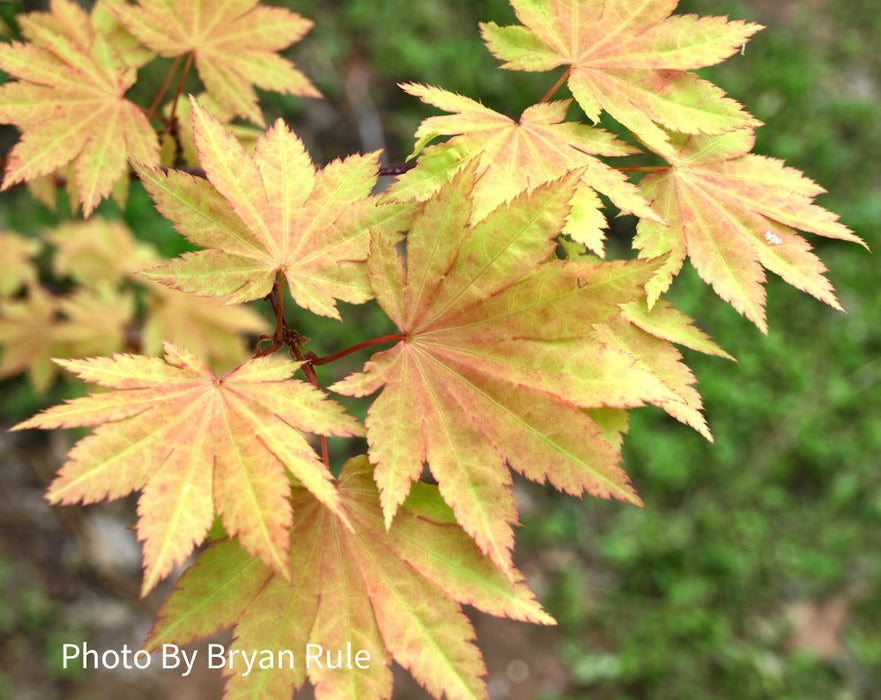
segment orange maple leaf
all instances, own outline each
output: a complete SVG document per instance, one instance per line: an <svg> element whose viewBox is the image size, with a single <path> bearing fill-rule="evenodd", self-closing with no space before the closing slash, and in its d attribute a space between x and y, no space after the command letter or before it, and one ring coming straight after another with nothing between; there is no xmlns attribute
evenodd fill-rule
<svg viewBox="0 0 881 700"><path fill-rule="evenodd" d="M672 135L669 159L671 166L643 178L640 187L669 225L663 227L642 219L639 223L633 245L640 250L640 257L650 258L666 254L667 260L646 288L650 305L668 288L687 255L702 278L723 298L767 333L765 314L764 267L774 272L790 284L841 310L830 283L823 274L827 269L795 229L866 245L830 212L812 202L812 198L825 191L797 170L785 166L780 160L749 153L754 143L754 134L747 130L716 137Z"/></svg>
<svg viewBox="0 0 881 700"><path fill-rule="evenodd" d="M371 459L374 463L387 524L427 462L461 525L503 570L511 571L510 551L516 512L505 461L526 477L577 495L588 493L640 503L619 465L619 456L583 409L604 406L627 408L648 402L681 400L649 372L634 365L633 357L606 346L591 329L617 313L619 305L639 298L655 264L571 262L550 259L580 173L540 187L495 210L478 223L469 226L476 165L472 164L439 191L414 218L407 236L406 271L392 241L378 230L373 235L368 274L378 301L406 338L390 350L375 354L363 371L330 387L343 394L365 395L385 387L370 408L366 422Z"/></svg>
<svg viewBox="0 0 881 700"><path fill-rule="evenodd" d="M346 463L339 478L340 499L354 526L350 532L304 489L294 489L290 581L282 578L248 556L234 540L221 541L210 548L181 577L164 606L145 646L152 651L167 643L184 644L213 633L218 627L235 626L235 641L227 652L238 657L233 667L227 667L226 697L285 698L310 679L318 700L361 697L389 699L392 689L391 659L409 671L436 698L486 698L485 667L474 641L474 630L458 604L465 603L491 614L542 624L554 624L554 620L543 611L517 572L515 583L505 578L459 527L434 486L419 483L390 530L386 531L370 464L364 456ZM253 656L255 650L266 650L275 661L269 666L266 657L247 674L240 653ZM294 654L282 660L281 650Z"/></svg>
<svg viewBox="0 0 881 700"><path fill-rule="evenodd" d="M71 0L52 0L50 13L35 12L19 17L22 33L31 43L0 44L0 68L18 80L0 86L0 122L15 124L23 131L22 139L10 152L2 189L48 174L73 161L75 182L87 217L125 174L127 161L155 164L159 162L158 140L149 122L138 107L123 96L136 80L136 71L124 63L109 41L93 29L89 15Z"/></svg>
<svg viewBox="0 0 881 700"><path fill-rule="evenodd" d="M208 91L218 103L232 112L262 126L264 122L252 84L265 89L301 96L320 97L320 93L293 64L276 53L302 38L312 26L312 22L284 8L257 6L259 0L235 0L223 2L211 0L140 0L137 6L118 4L110 8L122 24L145 44L160 55L172 57L192 52L199 75Z"/></svg>
<svg viewBox="0 0 881 700"><path fill-rule="evenodd" d="M268 357L251 360L218 379L198 358L182 347L165 343L165 358L126 355L55 362L85 379L116 390L99 393L50 408L12 429L99 426L94 433L78 442L47 493L51 503L88 503L121 497L133 490L142 490L138 508L138 536L144 543L144 594L185 559L206 536L217 512L229 533L237 535L245 548L283 576L287 576L288 527L292 516L288 498L290 474L336 514L345 519L331 476L300 431L339 435L359 435L361 426L338 406L308 384L289 379L300 363Z"/></svg>
<svg viewBox="0 0 881 700"><path fill-rule="evenodd" d="M530 71L545 71L567 64L568 86L589 119L598 121L603 110L629 128L636 136L653 144L663 144L665 136L658 124L677 132L715 134L760 124L718 88L688 71L717 63L734 54L762 26L721 17L671 16L679 0L510 0L521 25L500 27L493 22L480 24L483 37L492 54L504 61L503 68Z"/></svg>
<svg viewBox="0 0 881 700"><path fill-rule="evenodd" d="M339 318L334 299L360 304L371 298L364 261L370 244L366 218L375 205L369 196L378 176L379 152L332 162L318 173L302 143L280 120L258 140L252 157L221 123L191 99L195 139L208 181L176 171L136 168L159 210L192 242L209 249L184 255L148 271L145 276L180 290L206 296L222 296L230 303L261 298L269 293L280 270L297 304L318 314Z"/></svg>

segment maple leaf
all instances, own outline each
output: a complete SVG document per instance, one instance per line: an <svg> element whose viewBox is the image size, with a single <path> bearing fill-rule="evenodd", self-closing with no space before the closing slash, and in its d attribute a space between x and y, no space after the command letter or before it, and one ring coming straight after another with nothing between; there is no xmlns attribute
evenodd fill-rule
<svg viewBox="0 0 881 700"><path fill-rule="evenodd" d="M286 498L290 473L335 513L345 519L329 473L301 434L301 430L334 435L356 435L361 427L338 406L308 384L289 379L300 363L267 357L250 360L218 380L198 358L184 348L166 342L164 359L120 354L111 357L55 361L84 379L115 390L80 398L42 412L12 429L100 426L76 444L48 491L49 502L66 504L118 498L134 490L142 490L138 508L138 538L144 542L144 594L182 562L207 533L217 512L229 533L238 535L245 549L285 576L291 508Z"/></svg>
<svg viewBox="0 0 881 700"><path fill-rule="evenodd" d="M159 263L161 259L155 248L134 238L130 230L121 222L95 217L85 222L68 222L53 229L45 238L55 246L53 270L60 275L69 276L81 285L98 290L107 300L106 312L80 315L85 327L98 330L102 324L117 316L124 304L114 304L107 290L117 290L125 281L134 281L146 289L146 313L141 330L140 348L146 355L161 354L163 339L184 346L204 359L212 369L228 369L241 363L251 354L245 346L243 335L255 335L268 332L268 324L257 312L244 306L226 307L218 299L188 295L135 275L141 270ZM58 350L55 354L66 357L83 357L93 354L113 352L122 347L121 341L118 345L92 345L88 352L78 351L72 354ZM126 321L131 321L134 315L130 309Z"/></svg>
<svg viewBox="0 0 881 700"><path fill-rule="evenodd" d="M27 238L21 235L0 231L0 267L4 271L0 279L0 298L7 297L19 290L24 285L36 282L36 270L30 259L41 250L41 243L37 240Z"/></svg>
<svg viewBox="0 0 881 700"><path fill-rule="evenodd" d="M227 369L242 363L251 353L245 342L244 335L257 335L269 332L269 325L261 315L247 306L228 306L216 299L185 294L156 283L145 281L149 295L147 299L147 315L144 321L141 337L142 349L147 355L160 353L164 339L182 345L205 359L206 363L214 369Z"/></svg>
<svg viewBox="0 0 881 700"><path fill-rule="evenodd" d="M578 496L583 492L640 503L618 463L620 457L582 407L634 407L648 401L677 401L675 394L626 355L606 346L591 333L591 326L618 313L618 305L641 297L641 286L652 274L654 263L645 268L637 262L592 264L550 259L580 177L578 173L523 194L472 226L470 199L476 166L471 164L438 192L414 219L407 237L406 271L390 240L374 232L368 271L378 302L406 338L389 350L374 355L361 372L330 387L343 394L366 395L385 387L370 409L365 423L387 525L427 462L460 523L486 553L505 571L511 571L510 551L516 514L506 462L526 477Z"/></svg>
<svg viewBox="0 0 881 700"><path fill-rule="evenodd" d="M2 189L52 172L72 162L76 187L87 217L125 174L127 161L158 164L159 152L157 138L147 119L138 107L123 96L135 82L136 71L124 63L107 40L93 29L87 13L70 0L51 0L51 13L33 12L18 18L22 32L31 43L0 44L0 68L18 80L0 86L0 122L15 124L24 134L10 153Z"/></svg>
<svg viewBox="0 0 881 700"><path fill-rule="evenodd" d="M766 333L764 276L765 267L792 285L841 310L832 287L823 274L827 269L795 229L866 245L830 212L811 202L814 196L826 191L799 172L779 160L749 153L754 143L753 132L743 131L717 137L672 135L670 166L643 178L640 187L669 225L662 227L645 220L639 222L634 244L642 257L669 256L647 289L650 305L668 288L687 255L701 277L722 297Z"/></svg>
<svg viewBox="0 0 881 700"><path fill-rule="evenodd" d="M27 286L27 296L23 299L7 299L0 301L0 346L2 350L0 357L0 379L27 371L31 383L38 392L45 392L57 373L56 367L50 360L57 350L51 341L51 329L55 326L58 307L57 300L36 283Z"/></svg>
<svg viewBox="0 0 881 700"><path fill-rule="evenodd" d="M198 73L208 91L224 108L255 123L265 126L252 84L265 89L301 96L320 97L320 93L293 64L275 53L302 39L312 26L312 22L284 8L257 6L259 0L230 0L224 3L213 0L140 0L137 6L115 5L110 8L122 24L146 45L160 55L171 57L192 53Z"/></svg>
<svg viewBox="0 0 881 700"><path fill-rule="evenodd" d="M369 196L378 176L378 152L335 161L317 173L301 141L279 120L258 140L252 157L219 121L192 100L194 134L208 181L176 171L136 168L161 213L190 241L209 250L186 254L149 271L145 276L185 292L208 296L222 296L230 303L262 298L270 292L278 271L283 272L296 304L321 315L339 318L334 299L360 304L371 297L364 263L370 242L365 219L375 204Z"/></svg>
<svg viewBox="0 0 881 700"><path fill-rule="evenodd" d="M113 352L125 347L126 329L134 314L134 301L131 293L119 293L108 288L94 289L80 288L67 297L55 296L39 285L32 282L27 285L27 295L21 299L6 299L0 303L0 377L10 376L26 371L34 388L43 393L57 375L57 367L50 359L57 356L70 357L82 357L99 352Z"/></svg>
<svg viewBox="0 0 881 700"><path fill-rule="evenodd" d="M134 298L130 292L121 292L107 288L91 289L83 287L75 290L73 294L57 300L58 310L60 318L49 333L52 354L57 357L80 358L103 352L112 353L122 349L126 342L126 329L133 319L135 309Z"/></svg>
<svg viewBox="0 0 881 700"><path fill-rule="evenodd" d="M201 166L194 136L190 101L182 101L173 109L169 102L162 111L169 120L175 113L178 126L178 133L175 138L168 134L164 135L163 148L163 164L171 165L181 156L185 165L197 169ZM234 115L222 107L207 93L203 92L193 97L206 111L217 117L242 145L248 153L253 153L256 142L264 130L251 126L233 123Z"/></svg>
<svg viewBox="0 0 881 700"><path fill-rule="evenodd" d="M135 272L158 263L161 259L156 250L150 245L137 241L124 223L96 217L85 222L66 222L56 227L44 237L54 246L53 270L60 275L69 276L79 284L91 287L109 286L114 287L133 276Z"/></svg>
<svg viewBox="0 0 881 700"><path fill-rule="evenodd" d="M489 613L541 624L553 624L518 575L515 582L508 581L463 532L433 485L417 484L389 532L385 528L370 464L364 456L348 460L339 478L340 499L354 526L350 532L304 489L295 489L289 581L249 557L234 540L221 541L205 551L178 581L175 592L165 602L145 647L154 651L166 643L184 644L213 633L218 627L235 626L235 640L228 653L293 650L294 663L254 669L245 676L240 666L224 668L229 676L225 697L287 698L308 679L315 685L317 699L368 697L387 700L392 694L391 659L405 668L436 698L486 698L482 676L486 670L473 640L474 630L457 603L465 603ZM322 669L303 658L309 644L328 650L335 664L337 651L369 654L366 667L328 668L326 656L321 656Z"/></svg>
<svg viewBox="0 0 881 700"><path fill-rule="evenodd" d="M713 84L700 79L689 70L717 64L740 49L761 26L741 21L728 21L726 17L671 16L679 0L510 0L521 25L500 27L493 22L481 23L481 33L490 52L504 62L503 69L545 71L567 64L568 87L588 117L596 123L603 109L641 139L663 145L664 133L657 125L685 133L715 134L760 124Z"/></svg>
<svg viewBox="0 0 881 700"><path fill-rule="evenodd" d="M388 192L395 199L426 199L468 162L477 159L482 176L473 192L473 220L478 221L494 209L523 191L554 180L571 170L580 169L583 174L572 201L572 211L563 232L602 255L602 230L607 224L601 212L603 205L594 190L606 194L622 211L663 223L624 175L593 156L620 156L638 151L603 130L564 120L570 100L534 105L526 109L517 122L470 99L438 88L404 83L401 88L429 104L454 113L450 116L431 117L423 121L416 132L418 140L412 157L437 136L453 136L448 141L425 150L416 168L402 175Z"/></svg>

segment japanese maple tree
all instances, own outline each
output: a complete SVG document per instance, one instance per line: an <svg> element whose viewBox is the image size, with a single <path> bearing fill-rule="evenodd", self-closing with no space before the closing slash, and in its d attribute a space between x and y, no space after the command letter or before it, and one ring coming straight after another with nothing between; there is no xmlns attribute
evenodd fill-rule
<svg viewBox="0 0 881 700"><path fill-rule="evenodd" d="M527 587L513 559L518 512L512 490L512 472L567 493L643 505L620 461L629 409L652 404L712 440L693 377L676 345L731 358L663 297L687 258L716 293L765 332L765 269L835 308L840 307L822 264L800 232L863 243L832 214L812 202L820 187L780 161L752 153L757 120L719 88L691 72L734 55L762 27L729 18L673 14L678 0L510 0L520 25L481 24L483 40L504 69L540 72L564 69L518 118L499 113L470 97L410 81L401 89L446 114L428 116L418 128L410 166L395 169L395 184L378 193L379 152L316 164L293 129L282 120L267 126L253 86L317 99L318 90L280 51L303 38L312 22L284 8L260 6L257 1L99 0L89 13L69 0L52 0L50 10L20 17L22 40L0 45L0 67L12 79L0 87L0 121L16 125L23 135L7 157L3 190L25 181L39 199L52 204L59 186L87 218L107 196L124 202L131 177L139 179L161 214L198 250L164 261L119 224L96 218L51 232L52 270L36 267L43 243L1 233L0 377L24 371L44 390L59 367L104 389L45 410L12 429L94 427L76 444L46 493L51 504L93 503L139 491L137 534L143 545L144 595L198 552L162 608L145 648L188 643L224 627L235 628L234 650L357 649L369 663L334 669L302 663L241 674L228 666L226 697L289 697L309 680L319 698L390 698L394 659L436 698L486 698L484 665L462 604L518 620L554 624ZM337 301L358 304L374 299L397 330L318 357L285 308L341 320ZM638 219L632 260L606 261L604 197ZM173 61L150 106L128 98L139 69L159 55ZM366 437L367 451L338 465L330 459L327 436ZM373 347L358 370L320 382L316 368ZM621 168L610 158L651 153L664 165ZM333 396L371 397L362 423ZM603 112L628 129L627 142L595 125ZM269 325L235 304L262 300L272 316ZM67 296L41 283L48 274L80 285ZM185 100L181 87L193 71L206 90ZM219 350L250 333L252 352Z"/></svg>

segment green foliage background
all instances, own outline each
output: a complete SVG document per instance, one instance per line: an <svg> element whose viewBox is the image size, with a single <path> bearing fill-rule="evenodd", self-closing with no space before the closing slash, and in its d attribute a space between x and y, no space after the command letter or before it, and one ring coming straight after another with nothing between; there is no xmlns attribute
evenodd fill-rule
<svg viewBox="0 0 881 700"><path fill-rule="evenodd" d="M647 506L644 512L614 503L576 500L528 488L519 553L541 569L546 605L560 621L559 653L571 672L570 690L554 698L680 698L783 699L872 698L881 686L881 333L881 297L875 291L877 263L859 247L813 239L848 314L840 314L772 278L768 285L768 338L723 303L688 269L675 284L671 298L740 361L737 365L689 352L685 358L697 376L716 441L714 446L655 410L636 411L626 446L626 466ZM706 73L768 125L759 130L756 151L786 160L831 191L820 200L877 250L877 223L881 218L881 141L876 134L881 116L881 14L872 0L808 2L681 1L679 11L729 15L770 24L740 55ZM458 91L514 116L544 93L553 76L498 71L475 32L478 19L508 23L514 16L506 0L293 0L284 4L316 21L316 28L291 54L330 99L326 106L267 95L268 116L283 115L309 142L319 162L361 148L356 108L365 104L351 86L367 84L369 101L385 128L389 164L399 164L408 153L417 121L432 112L394 88L394 82L414 80ZM155 216L145 195L134 191L125 213L103 204L105 214L124 217L139 233L171 254L178 252L179 238ZM18 189L0 199L0 226L33 233L57 218ZM362 332L329 323L303 329L319 354L363 340ZM32 409L36 400L19 381L3 383L5 423ZM840 625L829 617L800 649L793 642L811 615L843 609ZM634 221L627 216L616 221L612 236L626 246ZM0 632L15 623L16 610L0 602ZM833 649L826 657L815 648L823 632L831 634ZM4 15L22 3L2 3Z"/></svg>

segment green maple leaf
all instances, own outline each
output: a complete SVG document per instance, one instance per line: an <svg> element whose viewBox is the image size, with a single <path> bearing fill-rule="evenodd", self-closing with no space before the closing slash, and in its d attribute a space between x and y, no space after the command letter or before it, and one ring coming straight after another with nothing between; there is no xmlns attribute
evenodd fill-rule
<svg viewBox="0 0 881 700"><path fill-rule="evenodd" d="M634 364L634 357L607 346L592 327L617 314L619 305L642 297L641 284L651 277L656 264L569 262L553 259L554 239L563 227L580 172L521 195L472 226L470 196L476 175L473 163L428 201L412 223L407 237L406 270L387 235L374 231L369 266L370 281L379 303L406 338L390 350L375 354L363 371L330 387L349 395L366 395L384 387L367 414L367 433L387 525L427 462L461 525L503 570L511 571L510 551L516 514L507 462L524 476L576 495L584 493L641 503L618 465L620 457L584 408L639 406L646 402L681 401L656 376Z"/></svg>
<svg viewBox="0 0 881 700"><path fill-rule="evenodd" d="M232 112L262 126L264 122L253 86L300 96L321 97L319 93L307 78L289 61L276 53L302 38L312 26L312 22L284 8L258 6L258 0L140 0L136 6L114 5L110 8L121 23L147 46L161 55L172 57L192 52L199 75L208 91L220 105Z"/></svg>
<svg viewBox="0 0 881 700"><path fill-rule="evenodd" d="M12 429L98 426L93 433L76 444L48 492L49 502L66 504L118 498L140 489L138 536L144 543L144 594L182 562L205 537L217 512L229 533L237 534L246 549L285 576L292 508L285 497L289 488L289 475L300 481L337 515L345 518L327 468L322 464L300 431L342 435L359 435L360 426L310 385L289 378L299 363L267 357L251 360L217 379L199 359L183 348L166 342L164 359L120 354L107 358L55 361L64 368L114 391L94 394L48 409Z"/></svg>
<svg viewBox="0 0 881 700"><path fill-rule="evenodd" d="M811 201L825 190L779 160L750 153L755 138L750 130L717 137L671 136L670 167L643 177L640 187L669 225L662 227L645 220L639 222L634 244L644 258L667 255L665 263L647 287L650 304L666 291L687 255L700 275L724 299L766 333L764 269L770 269L789 283L835 308L841 308L824 273L827 269L795 229L866 245L831 213Z"/></svg>
<svg viewBox="0 0 881 700"><path fill-rule="evenodd" d="M289 581L252 558L233 540L222 541L204 552L181 577L174 592L164 604L145 647L152 651L167 643L184 644L213 633L218 627L235 626L235 641L229 651L293 650L294 667L255 669L245 677L243 665L229 669L225 697L286 698L308 678L315 687L318 700L366 697L386 700L392 693L391 659L405 668L436 698L486 698L484 663L473 643L474 631L458 605L463 602L489 613L535 623L554 624L517 575L513 584L484 556L461 529L433 486L418 484L390 530L386 531L371 467L364 456L347 462L338 480L340 500L354 527L349 531L307 491L295 488L292 499L294 511ZM367 668L307 669L304 656L308 643L333 651L350 649L370 654Z"/></svg>
<svg viewBox="0 0 881 700"><path fill-rule="evenodd" d="M0 44L0 68L17 79L0 87L0 121L17 125L23 132L22 140L11 150L2 189L54 172L72 162L76 189L86 215L92 212L100 200L110 194L116 182L127 175L127 161L155 164L159 162L158 140L149 122L139 108L123 96L136 81L136 71L126 64L108 40L93 28L88 14L70 0L52 0L50 13L30 13L18 19L28 43Z"/></svg>
<svg viewBox="0 0 881 700"><path fill-rule="evenodd" d="M661 148L665 134L657 125L685 133L715 134L760 124L715 86L699 78L689 70L716 64L738 51L761 26L720 17L670 16L679 0L510 0L521 25L501 27L492 22L481 24L482 35L491 53L505 62L502 68L531 71L546 71L567 64L569 89L588 117L596 123L603 109L628 128L638 137Z"/></svg>
<svg viewBox="0 0 881 700"><path fill-rule="evenodd" d="M578 168L583 174L572 201L572 209L563 232L602 255L604 229L607 224L601 210L603 205L596 192L606 194L622 211L663 223L624 175L599 160L595 155L618 156L639 152L603 130L564 120L570 100L534 105L526 109L517 122L473 100L438 88L406 83L402 89L428 103L454 114L424 119L416 133L418 141L413 155L423 152L417 167L401 176L388 192L395 199L426 199L468 162L477 160L482 176L473 190L473 220L477 222L494 209L523 191L551 181ZM451 136L447 142L421 150L424 146L438 136Z"/></svg>
<svg viewBox="0 0 881 700"><path fill-rule="evenodd" d="M283 273L296 304L318 314L339 318L334 299L360 304L371 298L364 261L370 244L366 218L375 205L369 196L378 176L378 152L334 162L317 172L301 141L280 120L257 141L253 155L248 154L232 134L195 101L191 99L195 140L208 181L177 171L138 168L138 173L161 213L175 224L177 230L192 242L208 249L185 255L155 268L144 275L179 290L205 296L223 296L229 304L265 297L273 287L278 271Z"/></svg>

